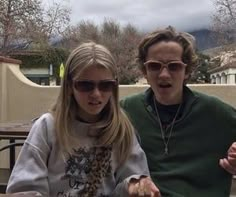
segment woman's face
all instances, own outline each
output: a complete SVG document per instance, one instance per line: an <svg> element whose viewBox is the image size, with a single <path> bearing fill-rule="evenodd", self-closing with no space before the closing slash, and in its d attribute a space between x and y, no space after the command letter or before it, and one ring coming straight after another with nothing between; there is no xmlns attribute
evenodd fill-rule
<svg viewBox="0 0 236 197"><path fill-rule="evenodd" d="M109 101L112 95L112 93L116 85L116 82L110 70L109 70L104 67L95 65L89 67L82 71L80 75L73 78L73 94L76 101L78 105L78 115L83 121L90 122L96 122L99 118L100 113Z"/></svg>

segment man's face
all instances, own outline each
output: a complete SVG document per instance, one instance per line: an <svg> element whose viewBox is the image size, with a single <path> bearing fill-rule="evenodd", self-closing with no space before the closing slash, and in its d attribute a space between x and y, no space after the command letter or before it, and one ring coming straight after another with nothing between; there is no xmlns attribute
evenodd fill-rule
<svg viewBox="0 0 236 197"><path fill-rule="evenodd" d="M145 66L145 70L143 71L144 75L151 87L154 92L156 98L158 102L165 105L169 105L181 103L183 91L183 85L184 81L188 78L188 73L187 75L185 71L187 65L182 62L182 56L183 50L182 46L175 42L171 41L168 42L162 41L151 46L148 50Z"/></svg>

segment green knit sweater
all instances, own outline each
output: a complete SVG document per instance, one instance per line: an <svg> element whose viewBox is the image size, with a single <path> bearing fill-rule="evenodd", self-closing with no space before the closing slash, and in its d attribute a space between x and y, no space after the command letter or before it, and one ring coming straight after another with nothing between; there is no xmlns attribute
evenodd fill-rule
<svg viewBox="0 0 236 197"><path fill-rule="evenodd" d="M161 191L162 197L170 196L175 197L229 197L230 191L232 176L219 165L219 160L227 155L227 150L236 139L236 111L235 109L216 98L196 92L192 92L189 88L184 87L184 92L185 102L180 116L175 123L171 137L168 145L169 149L169 155L164 155L164 144L162 138L159 124L153 108L147 98L154 93L149 89L143 93L131 96L126 98L121 101L122 106L128 114L140 136L140 143L146 154L152 178L155 183Z"/></svg>

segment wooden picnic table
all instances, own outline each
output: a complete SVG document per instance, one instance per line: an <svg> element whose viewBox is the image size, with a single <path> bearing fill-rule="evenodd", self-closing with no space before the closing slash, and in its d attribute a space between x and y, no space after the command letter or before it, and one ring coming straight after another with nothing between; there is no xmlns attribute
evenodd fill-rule
<svg viewBox="0 0 236 197"><path fill-rule="evenodd" d="M14 123L10 122L8 123L0 123L0 139L4 139L5 138L9 139L11 136L15 138L16 136L20 138L26 138L32 126L32 123L30 122L19 123L21 122Z"/></svg>
<svg viewBox="0 0 236 197"><path fill-rule="evenodd" d="M30 130L32 126L32 122L31 121L27 122L23 122L19 121L20 122L14 122L0 123L0 140L9 140L9 145L14 144L15 142L15 140L26 139ZM10 169L12 170L15 163L15 146L11 146L9 147L10 151L10 158L9 156L10 164Z"/></svg>

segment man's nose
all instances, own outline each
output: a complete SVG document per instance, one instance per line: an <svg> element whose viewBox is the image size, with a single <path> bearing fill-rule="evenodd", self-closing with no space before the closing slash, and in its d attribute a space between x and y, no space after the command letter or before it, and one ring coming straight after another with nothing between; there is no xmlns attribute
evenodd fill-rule
<svg viewBox="0 0 236 197"><path fill-rule="evenodd" d="M170 76L170 74L168 68L164 67L161 71L160 70L159 77L164 78L169 78Z"/></svg>

